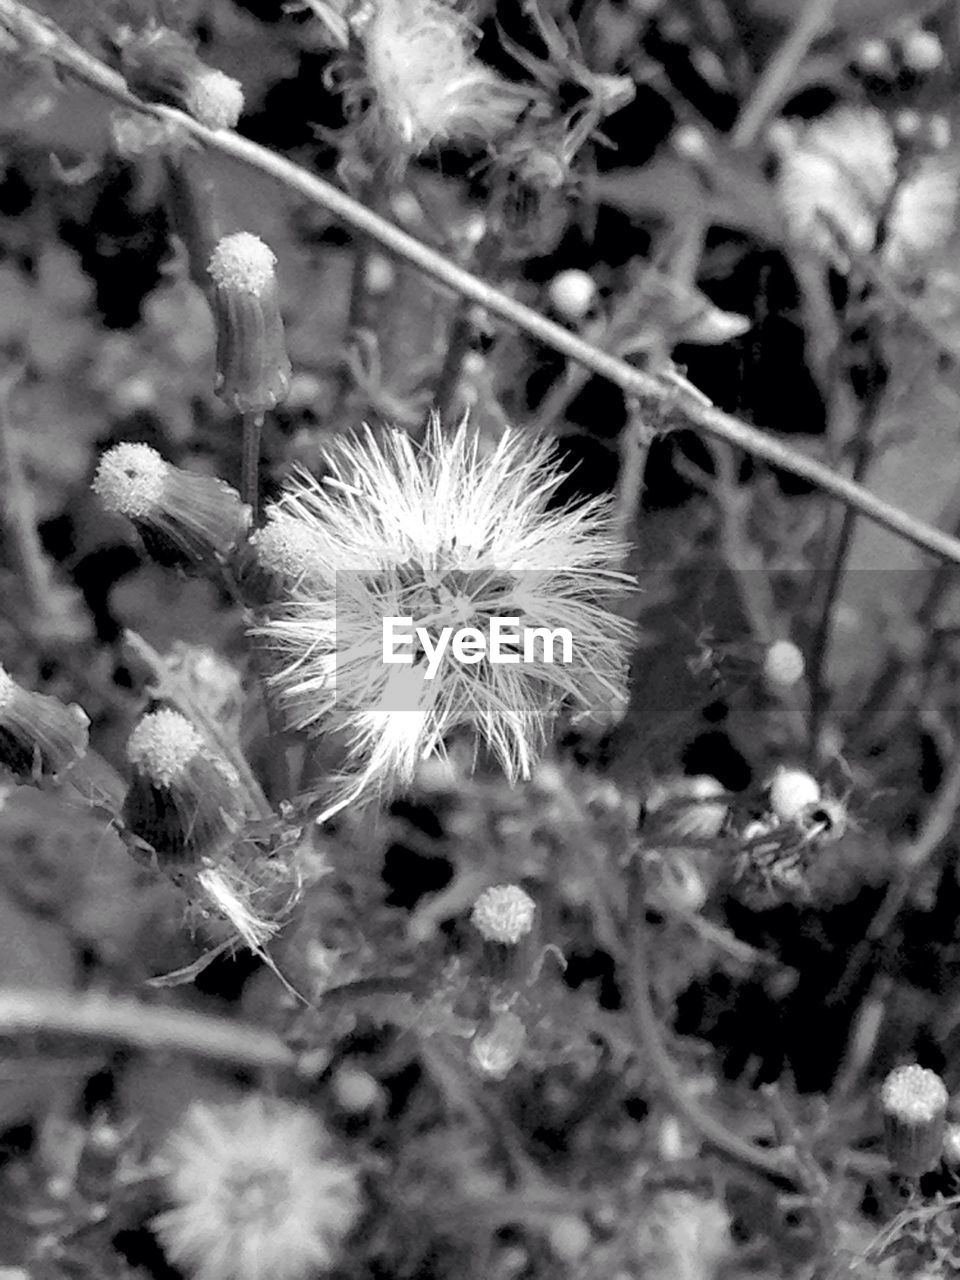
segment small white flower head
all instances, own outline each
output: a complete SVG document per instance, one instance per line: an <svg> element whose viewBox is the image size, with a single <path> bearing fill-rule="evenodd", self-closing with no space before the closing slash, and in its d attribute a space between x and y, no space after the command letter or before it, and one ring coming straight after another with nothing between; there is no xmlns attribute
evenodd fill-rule
<svg viewBox="0 0 960 1280"><path fill-rule="evenodd" d="M470 1044L470 1061L481 1074L495 1080L502 1080L518 1062L526 1042L527 1035L526 1028L521 1018L511 1010L501 1010L495 1014L488 1026L476 1032Z"/></svg>
<svg viewBox="0 0 960 1280"><path fill-rule="evenodd" d="M648 821L652 819L652 828L671 838L681 840L708 841L716 838L722 830L728 814L728 804L722 799L726 794L725 787L711 775L679 776L656 785L646 797L644 809Z"/></svg>
<svg viewBox="0 0 960 1280"><path fill-rule="evenodd" d="M899 42L902 60L906 68L917 75L929 74L940 67L944 58L944 52L942 42L936 33L920 27L914 27L902 35Z"/></svg>
<svg viewBox="0 0 960 1280"><path fill-rule="evenodd" d="M781 639L768 646L763 662L763 674L770 685L784 689L794 687L805 675L805 664L803 653L795 643L787 639Z"/></svg>
<svg viewBox="0 0 960 1280"><path fill-rule="evenodd" d="M123 41L121 51L121 68L128 87L135 93L148 100L177 107L191 115L200 123L211 129L234 128L244 108L244 96L239 82L208 66L199 58L190 42L177 33L161 27L155 27L130 36Z"/></svg>
<svg viewBox="0 0 960 1280"><path fill-rule="evenodd" d="M362 1204L357 1172L334 1153L331 1140L311 1111L283 1101L252 1095L235 1104L194 1104L165 1145L166 1184L174 1206L154 1219L153 1227L169 1261L195 1280L306 1280L335 1267L345 1239L358 1220Z"/></svg>
<svg viewBox="0 0 960 1280"><path fill-rule="evenodd" d="M188 472L165 461L156 450L147 444L124 443L107 450L102 456L91 487L106 509L132 519L150 555L160 563L200 567L229 556L243 539L249 526L250 512L233 489L216 478Z"/></svg>
<svg viewBox="0 0 960 1280"><path fill-rule="evenodd" d="M876 247L881 217L886 217L882 261L900 273L916 269L930 253L945 242L954 225L958 197L955 173L942 157L927 157L900 173L895 135L884 115L872 108L838 107L811 124L782 130L776 136L779 163L776 190L790 234L799 242L819 252L841 270L849 268L848 251L854 255L869 255Z"/></svg>
<svg viewBox="0 0 960 1280"><path fill-rule="evenodd" d="M316 579L322 582L326 574L323 558L324 545L316 536L310 525L290 514L281 507L274 505L268 508L266 524L253 535L251 542L258 567L282 589L295 589Z"/></svg>
<svg viewBox="0 0 960 1280"><path fill-rule="evenodd" d="M566 320L575 323L584 319L594 304L597 294L597 288L593 279L587 272L576 269L568 269L557 274L550 283L548 290L549 299L556 312Z"/></svg>
<svg viewBox="0 0 960 1280"><path fill-rule="evenodd" d="M416 156L439 141L488 142L511 128L530 96L500 77L475 56L476 35L467 19L445 0L379 0L362 33L368 79L373 90L375 119L382 133L408 156Z"/></svg>
<svg viewBox="0 0 960 1280"><path fill-rule="evenodd" d="M55 777L87 754L89 719L79 706L65 704L55 697L31 691L22 687L0 665L0 781L9 774L22 783L38 782L45 777Z"/></svg>
<svg viewBox="0 0 960 1280"><path fill-rule="evenodd" d="M822 794L819 782L803 769L778 765L769 783L768 790L770 807L780 821L791 822L799 820L807 809L818 804Z"/></svg>
<svg viewBox="0 0 960 1280"><path fill-rule="evenodd" d="M888 1156L896 1171L906 1176L919 1176L937 1166L942 1152L949 1096L942 1080L936 1073L917 1064L909 1064L895 1069L887 1075L880 1092L880 1102L883 1115L885 1142Z"/></svg>
<svg viewBox="0 0 960 1280"><path fill-rule="evenodd" d="M369 787L390 791L410 785L422 760L445 751L445 741L458 729L493 755L510 779L529 777L556 713L565 705L588 706L622 693L632 626L615 612L616 598L635 584L618 570L622 555L606 499L551 510L548 503L562 476L549 444L510 431L487 453L466 423L446 436L434 419L419 450L403 431L341 439L330 452L331 474L323 484L303 475L293 481L274 509L299 524L315 546L314 570L271 607L254 633L273 662L272 688L292 728L318 732L340 727L350 739L351 771L325 818ZM487 640L500 619L509 619L527 636L535 627L568 633L572 644L558 659L514 662L491 662ZM385 662L386 619L408 619L419 629L405 664ZM461 662L455 648L438 653L436 646L460 631L480 638L480 649Z"/></svg>
<svg viewBox="0 0 960 1280"><path fill-rule="evenodd" d="M260 238L250 232L238 232L220 238L212 254L207 269L213 285L213 306L217 335L217 367L216 392L227 405L239 413L262 413L273 408L286 398L290 386L291 372L282 319L274 253Z"/></svg>
<svg viewBox="0 0 960 1280"><path fill-rule="evenodd" d="M471 914L471 922L487 941L513 946L532 931L536 912L536 903L518 884L494 885L483 891L474 904Z"/></svg>
<svg viewBox="0 0 960 1280"><path fill-rule="evenodd" d="M179 712L163 708L144 715L127 740L127 757L132 769L132 780L123 807L123 819L131 832L151 846L157 854L171 861L190 861L218 850L235 835L244 818L244 799L237 777L231 766L213 753L197 729Z"/></svg>

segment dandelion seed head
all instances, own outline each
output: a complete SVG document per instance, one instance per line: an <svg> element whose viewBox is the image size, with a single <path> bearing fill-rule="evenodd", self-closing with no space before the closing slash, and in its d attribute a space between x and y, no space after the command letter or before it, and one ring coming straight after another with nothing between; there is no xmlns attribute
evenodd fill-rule
<svg viewBox="0 0 960 1280"><path fill-rule="evenodd" d="M929 1123L947 1109L948 1093L942 1080L936 1073L917 1064L910 1064L896 1068L887 1075L881 1088L880 1101L884 1111L899 1120L909 1123L923 1124Z"/></svg>
<svg viewBox="0 0 960 1280"><path fill-rule="evenodd" d="M282 513L300 525L324 574L301 578L253 632L274 657L273 689L293 728L319 731L332 725L346 730L352 744L353 777L386 789L411 783L421 761L442 752L445 738L456 728L468 729L511 778L528 777L544 745L547 724L566 701L587 707L621 692L633 627L613 610L613 596L635 586L618 568L623 558L608 502L599 499L551 510L548 503L562 477L549 445L508 431L487 454L465 423L446 437L435 420L419 452L405 432L395 431L377 439L372 432L341 440L330 453L331 473L322 484L305 475L293 479L281 500ZM427 679L423 654L410 666L383 662L383 622L388 617L411 617L432 632L469 627L488 633L492 618L519 618L521 626L570 631L574 662L501 664L446 661L434 679Z"/></svg>
<svg viewBox="0 0 960 1280"><path fill-rule="evenodd" d="M472 909L471 920L475 928L489 941L510 945L516 944L532 930L537 907L533 899L516 883L488 887L477 899Z"/></svg>
<svg viewBox="0 0 960 1280"><path fill-rule="evenodd" d="M127 757L131 765L140 771L156 785L169 787L177 781L203 748L203 740L198 732L184 716L171 709L161 709L144 716L133 730L127 743Z"/></svg>
<svg viewBox="0 0 960 1280"><path fill-rule="evenodd" d="M211 129L235 128L241 116L244 108L244 96L242 87L237 80L218 70L208 69L191 84L187 97L187 110L202 124Z"/></svg>
<svg viewBox="0 0 960 1280"><path fill-rule="evenodd" d="M107 510L133 518L146 518L155 511L162 497L169 466L155 449L148 445L137 443L123 443L110 448L102 456L91 487Z"/></svg>
<svg viewBox="0 0 960 1280"><path fill-rule="evenodd" d="M165 1146L166 1184L175 1206L157 1217L153 1225L169 1260L200 1280L296 1280L334 1265L343 1241L356 1222L362 1205L356 1172L333 1154L327 1134L310 1110L285 1102L252 1095L235 1104L194 1104Z"/></svg>
<svg viewBox="0 0 960 1280"><path fill-rule="evenodd" d="M266 243L250 232L236 232L223 237L218 241L208 264L208 271L214 283L219 289L250 294L256 297L262 296L275 280L276 256Z"/></svg>
<svg viewBox="0 0 960 1280"><path fill-rule="evenodd" d="M453 138L487 141L510 126L517 119L523 100L520 93L477 59L473 51L476 42L469 22L450 5L439 0L379 0L363 32L367 72L376 96L376 108L385 126L410 154L418 154L434 142Z"/></svg>

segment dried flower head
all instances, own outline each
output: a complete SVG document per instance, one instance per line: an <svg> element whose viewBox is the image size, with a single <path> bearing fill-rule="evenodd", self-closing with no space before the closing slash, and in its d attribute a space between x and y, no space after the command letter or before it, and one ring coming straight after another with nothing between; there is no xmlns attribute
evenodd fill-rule
<svg viewBox="0 0 960 1280"><path fill-rule="evenodd" d="M371 432L338 442L331 454L332 475L323 484L303 475L291 483L274 511L298 522L315 542L315 554L286 600L274 604L254 633L275 662L271 684L291 727L316 731L338 726L350 736L353 784L346 783L325 817L371 785L390 789L410 784L420 761L442 750L453 730L466 730L495 757L511 779L529 776L553 716L565 703L588 705L621 693L632 626L612 610L616 595L634 583L617 569L623 551L615 539L608 501L597 499L549 511L548 503L562 476L549 445L508 431L488 455L482 457L478 437L464 424L447 437L435 420L419 453L404 431L377 438ZM442 638L468 628L483 641L501 618L514 620L519 630L566 631L572 641L560 660L492 662L490 652L437 650ZM387 619L409 619L417 637L405 663L385 661Z"/></svg>
<svg viewBox="0 0 960 1280"><path fill-rule="evenodd" d="M531 932L536 914L536 903L520 886L512 884L492 886L483 891L474 904L471 914L471 922L486 940L508 945L514 945Z"/></svg>
<svg viewBox="0 0 960 1280"><path fill-rule="evenodd" d="M328 1270L336 1263L343 1241L356 1222L362 1207L357 1173L334 1153L329 1137L311 1111L283 1101L252 1095L236 1103L216 1105L194 1104L166 1144L167 1186L175 1206L156 1217L153 1226L169 1260L197 1280L295 1280Z"/></svg>
<svg viewBox="0 0 960 1280"><path fill-rule="evenodd" d="M235 490L216 478L191 473L167 463L151 445L124 442L104 452L91 486L105 508L133 520L150 554L161 563L201 565L230 554L245 536L251 515Z"/></svg>
<svg viewBox="0 0 960 1280"><path fill-rule="evenodd" d="M89 719L79 706L64 704L57 698L23 689L0 665L0 777L5 771L26 782L57 775L84 756L87 750Z"/></svg>
<svg viewBox="0 0 960 1280"><path fill-rule="evenodd" d="M790 233L845 270L849 254L868 254L873 251L883 222L883 257L887 264L899 270L908 268L945 241L953 226L957 204L957 183L954 168L937 157L928 157L900 171L895 137L884 115L872 108L838 107L807 126L782 128L775 137L780 163L776 187Z"/></svg>
<svg viewBox="0 0 960 1280"><path fill-rule="evenodd" d="M497 1012L486 1027L477 1031L470 1043L470 1061L481 1074L496 1080L502 1080L518 1062L526 1042L527 1035L526 1028L521 1018L511 1010L505 1009Z"/></svg>
<svg viewBox="0 0 960 1280"><path fill-rule="evenodd" d="M918 1176L934 1168L941 1158L949 1096L943 1082L936 1073L917 1064L909 1064L895 1069L888 1074L881 1088L880 1101L883 1114L885 1142L888 1156L896 1171L906 1176Z"/></svg>
<svg viewBox="0 0 960 1280"><path fill-rule="evenodd" d="M213 285L213 304L217 335L217 393L235 412L260 413L272 409L286 397L290 385L291 369L286 347L276 273L276 258L271 249L257 236L247 232L238 232L220 238L209 260L208 272Z"/></svg>
<svg viewBox="0 0 960 1280"><path fill-rule="evenodd" d="M374 120L389 142L400 146L407 156L416 156L435 143L449 140L489 142L514 124L530 95L499 76L474 55L476 39L469 21L445 0L379 0L363 31L366 72L374 93Z"/></svg>
<svg viewBox="0 0 960 1280"><path fill-rule="evenodd" d="M131 832L152 846L156 853L172 860L190 859L211 853L237 832L244 818L244 799L233 767L215 755L195 727L181 713L167 708L144 715L127 742L127 757L132 769L132 781L124 803L123 817Z"/></svg>
<svg viewBox="0 0 960 1280"><path fill-rule="evenodd" d="M121 50L121 69L130 90L144 98L180 108L210 129L235 128L244 109L244 96L240 82L203 63L188 40L177 33L164 28L152 28L131 36L123 42Z"/></svg>

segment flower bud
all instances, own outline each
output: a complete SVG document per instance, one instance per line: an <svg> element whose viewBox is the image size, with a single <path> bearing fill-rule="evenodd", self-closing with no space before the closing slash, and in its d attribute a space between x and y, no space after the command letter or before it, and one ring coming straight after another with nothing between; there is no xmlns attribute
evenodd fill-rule
<svg viewBox="0 0 960 1280"><path fill-rule="evenodd" d="M780 639L767 647L763 665L763 674L770 685L789 689L803 678L805 671L805 664L802 652L795 643L787 639Z"/></svg>
<svg viewBox="0 0 960 1280"><path fill-rule="evenodd" d="M916 1177L934 1168L940 1160L944 1140L948 1095L945 1085L937 1074L916 1064L897 1067L885 1079L880 1093L886 1151L895 1171L905 1176Z"/></svg>
<svg viewBox="0 0 960 1280"><path fill-rule="evenodd" d="M786 822L798 820L807 808L818 803L821 798L821 789L816 780L808 773L802 769L779 766L775 772L769 784L769 800L772 811L782 821Z"/></svg>
<svg viewBox="0 0 960 1280"><path fill-rule="evenodd" d="M221 238L209 259L208 271L214 285L213 302L217 333L217 394L234 410L241 413L261 413L273 408L285 398L290 385L291 367L286 348L275 267L277 258L264 242L251 233L239 232Z"/></svg>
<svg viewBox="0 0 960 1280"><path fill-rule="evenodd" d="M244 813L243 795L237 778L231 766L213 754L198 731L182 714L168 708L145 714L128 739L127 756L134 774L124 803L123 818L130 830L165 858L184 862L210 853L232 837L242 824Z"/></svg>
<svg viewBox="0 0 960 1280"><path fill-rule="evenodd" d="M57 698L23 689L0 665L0 773L5 771L26 782L57 775L83 757L87 751L89 719L77 705L65 705Z"/></svg>
<svg viewBox="0 0 960 1280"><path fill-rule="evenodd" d="M222 558L230 554L245 536L249 523L249 510L241 501L237 492L218 479L187 472L165 461L156 450L145 444L123 443L103 453L92 487L106 509L127 517L135 524L150 554L161 564L204 564L211 556Z"/></svg>
<svg viewBox="0 0 960 1280"><path fill-rule="evenodd" d="M592 277L584 270L570 269L559 272L550 283L548 290L550 302L558 314L568 321L575 322L583 320L593 305L597 294L597 287Z"/></svg>
<svg viewBox="0 0 960 1280"><path fill-rule="evenodd" d="M526 1039L526 1029L521 1019L510 1010L500 1010L486 1028L477 1032L470 1044L470 1060L481 1074L497 1080L502 1080L516 1064L522 1052Z"/></svg>
<svg viewBox="0 0 960 1280"><path fill-rule="evenodd" d="M536 911L535 901L516 883L489 887L477 899L471 912L471 922L486 940L507 945L515 945L532 930Z"/></svg>
<svg viewBox="0 0 960 1280"><path fill-rule="evenodd" d="M190 43L183 36L164 28L154 28L132 36L121 49L121 70L131 91L148 100L180 108L206 127L212 129L235 128L244 109L243 91L239 82L208 66L199 58Z"/></svg>

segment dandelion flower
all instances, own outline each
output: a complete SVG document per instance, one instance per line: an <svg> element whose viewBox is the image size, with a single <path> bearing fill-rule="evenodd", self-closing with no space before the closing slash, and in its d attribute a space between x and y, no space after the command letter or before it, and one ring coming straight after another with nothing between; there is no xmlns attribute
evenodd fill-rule
<svg viewBox="0 0 960 1280"><path fill-rule="evenodd" d="M166 1145L167 1185L175 1206L157 1217L153 1225L169 1261L199 1280L294 1280L332 1268L343 1241L358 1219L361 1204L357 1174L331 1151L328 1136L310 1110L254 1094L237 1103L214 1105L195 1103Z"/></svg>
<svg viewBox="0 0 960 1280"><path fill-rule="evenodd" d="M270 516L294 520L312 537L316 555L286 599L273 604L254 632L274 663L271 684L291 727L318 732L331 727L347 731L352 776L324 817L351 801L369 783L388 791L411 784L420 761L443 752L445 739L455 730L466 730L491 753L511 780L530 775L554 715L568 702L582 706L621 695L632 626L613 611L615 596L634 582L616 567L623 556L606 499L550 510L547 505L562 476L549 445L508 431L486 457L466 423L447 437L434 419L420 453L405 433L395 430L379 440L370 432L340 442L331 453L332 475L322 484L305 475L293 480ZM505 662L483 645L505 618L528 640L534 627L569 635L569 651L534 647L528 663L517 650ZM392 662L385 661L387 619L410 621L413 650ZM459 631L481 641L481 651L437 646Z"/></svg>
<svg viewBox="0 0 960 1280"><path fill-rule="evenodd" d="M374 111L381 128L412 157L438 141L489 141L510 127L529 98L522 90L504 80L474 56L475 37L470 23L448 3L438 0L379 0L363 32L366 68L375 97Z"/></svg>
<svg viewBox="0 0 960 1280"><path fill-rule="evenodd" d="M932 1169L940 1159L945 1131L949 1097L944 1083L936 1073L917 1064L908 1064L895 1069L888 1074L881 1088L880 1097L887 1153L896 1171L906 1176L918 1176Z"/></svg>
<svg viewBox="0 0 960 1280"><path fill-rule="evenodd" d="M945 242L953 227L957 203L957 177L954 166L940 157L926 157L899 171L897 147L891 127L884 116L873 108L839 107L807 126L780 128L775 141L780 163L776 190L791 236L827 257L837 268L846 269L848 252L867 255L876 247L881 221L885 223L882 253L887 266L906 271Z"/></svg>

